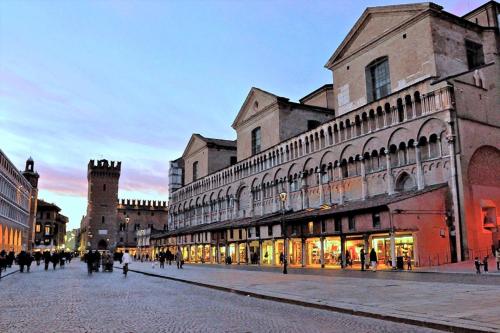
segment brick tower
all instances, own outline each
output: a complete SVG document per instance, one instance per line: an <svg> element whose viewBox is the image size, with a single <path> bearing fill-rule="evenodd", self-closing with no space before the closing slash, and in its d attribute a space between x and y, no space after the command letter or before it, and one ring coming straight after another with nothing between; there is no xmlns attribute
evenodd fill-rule
<svg viewBox="0 0 500 333"><path fill-rule="evenodd" d="M23 175L29 182L32 186L30 209L29 228L26 243L28 251L31 251L34 245L35 228L35 224L37 211L38 187L39 174L34 170L34 160L30 157L26 162L25 169Z"/></svg>
<svg viewBox="0 0 500 333"><path fill-rule="evenodd" d="M92 250L98 249L102 250L107 249L113 251L116 246L118 229L117 220L118 189L121 166L121 162L108 161L104 159L98 161L90 160L87 173L88 183L88 200L86 220L86 232L87 248L89 243Z"/></svg>

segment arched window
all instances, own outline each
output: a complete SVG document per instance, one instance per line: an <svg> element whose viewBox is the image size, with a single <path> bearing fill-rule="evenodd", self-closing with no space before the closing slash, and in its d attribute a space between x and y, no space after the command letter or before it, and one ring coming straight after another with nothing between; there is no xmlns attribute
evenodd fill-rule
<svg viewBox="0 0 500 333"><path fill-rule="evenodd" d="M367 98L368 102L374 101L384 97L390 94L390 81L389 68L388 57L382 57L375 60L365 67L365 72L366 82Z"/></svg>
<svg viewBox="0 0 500 333"><path fill-rule="evenodd" d="M262 128L258 127L254 129L253 129L251 133L252 153L253 156L261 151L261 129Z"/></svg>
<svg viewBox="0 0 500 333"><path fill-rule="evenodd" d="M348 176L348 167L347 162L344 158L344 160L342 160L341 165L340 163L342 177L345 178L349 177Z"/></svg>
<svg viewBox="0 0 500 333"><path fill-rule="evenodd" d="M415 183L413 179L408 173L404 172L398 177L398 178L396 182L396 191L400 192L413 190L415 187Z"/></svg>
<svg viewBox="0 0 500 333"><path fill-rule="evenodd" d="M439 145L438 141L437 136L436 134L432 134L429 139L429 158L435 158L439 157Z"/></svg>

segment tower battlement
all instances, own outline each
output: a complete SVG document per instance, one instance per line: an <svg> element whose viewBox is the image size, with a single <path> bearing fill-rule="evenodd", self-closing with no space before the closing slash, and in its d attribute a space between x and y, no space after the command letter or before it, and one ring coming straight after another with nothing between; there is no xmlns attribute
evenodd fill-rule
<svg viewBox="0 0 500 333"><path fill-rule="evenodd" d="M119 200L119 209L135 209L164 210L168 208L168 205L166 201L146 200L126 199L123 199Z"/></svg>
<svg viewBox="0 0 500 333"><path fill-rule="evenodd" d="M121 166L121 161L109 161L105 159L102 159L97 161L91 159L88 164L88 176L92 175L96 176L100 175L105 176L120 176Z"/></svg>

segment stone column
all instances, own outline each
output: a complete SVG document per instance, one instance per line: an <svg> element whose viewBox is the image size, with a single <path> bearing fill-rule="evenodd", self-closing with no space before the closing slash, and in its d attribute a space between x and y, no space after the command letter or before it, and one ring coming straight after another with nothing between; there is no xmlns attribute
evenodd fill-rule
<svg viewBox="0 0 500 333"><path fill-rule="evenodd" d="M424 187L424 182L423 169L422 167L420 149L418 145L414 143L415 153L416 172L417 174L417 189L421 191Z"/></svg>
<svg viewBox="0 0 500 333"><path fill-rule="evenodd" d="M322 180L322 174L323 173L319 172L317 174L318 179L319 193L319 204L320 206L324 204L324 194Z"/></svg>
<svg viewBox="0 0 500 333"><path fill-rule="evenodd" d="M250 207L249 216L253 216L254 215L254 211L255 195L257 190L255 190L251 189L250 194Z"/></svg>
<svg viewBox="0 0 500 333"><path fill-rule="evenodd" d="M239 246L239 242L235 243L235 253L236 255L235 254L237 264L240 265L240 259Z"/></svg>
<svg viewBox="0 0 500 333"><path fill-rule="evenodd" d="M280 208L278 205L279 201L278 185L276 183L273 188L273 212L277 212ZM287 199L288 201L288 198Z"/></svg>
<svg viewBox="0 0 500 333"><path fill-rule="evenodd" d="M362 157L360 157L361 165L361 170L362 188L362 199L366 199L367 197L367 187L366 172L365 159Z"/></svg>
<svg viewBox="0 0 500 333"><path fill-rule="evenodd" d="M259 266L262 265L263 251L263 244L262 240L259 239L259 257L258 264Z"/></svg>
<svg viewBox="0 0 500 333"><path fill-rule="evenodd" d="M387 190L389 195L393 194L394 192L394 188L392 172L391 165L391 160L390 153L388 149L385 149L386 153L387 179Z"/></svg>
<svg viewBox="0 0 500 333"><path fill-rule="evenodd" d="M265 192L263 186L260 187L261 197L261 203L260 214L261 216L264 215L264 208L265 198L265 194L264 196Z"/></svg>
<svg viewBox="0 0 500 333"><path fill-rule="evenodd" d="M346 236L342 235L341 236L341 267L344 268L346 267L346 245L345 247L346 240Z"/></svg>
<svg viewBox="0 0 500 333"><path fill-rule="evenodd" d="M272 243L272 252L271 263L273 267L276 264L275 261L276 246L276 242L273 238Z"/></svg>
<svg viewBox="0 0 500 333"><path fill-rule="evenodd" d="M246 262L247 266L249 264L251 259L250 244L248 240L246 242L246 246L247 258ZM248 237L248 233L247 231L247 235Z"/></svg>
<svg viewBox="0 0 500 333"><path fill-rule="evenodd" d="M339 204L343 204L344 202L344 194L343 181L342 168L339 163L338 171L339 169Z"/></svg>
<svg viewBox="0 0 500 333"><path fill-rule="evenodd" d="M450 157L450 170L451 176L449 181L451 190L453 205L453 222L455 234L456 249L457 261L458 262L462 261L462 245L461 238L462 240L460 221L460 214L458 196L457 174L456 165L455 144L455 138L453 134L453 130L451 127L451 122L448 125L448 145Z"/></svg>
<svg viewBox="0 0 500 333"><path fill-rule="evenodd" d="M291 184L288 180L287 183L287 195L288 193L286 200L286 210L290 210L291 208ZM279 209L281 209L280 205L278 208Z"/></svg>
<svg viewBox="0 0 500 333"><path fill-rule="evenodd" d="M206 255L205 246L206 245L202 244L202 255L201 262L204 263Z"/></svg>
<svg viewBox="0 0 500 333"><path fill-rule="evenodd" d="M307 255L306 250L306 245L305 238L303 238L301 239L302 251L302 259L301 257L302 265L300 266L305 267L306 265L306 259Z"/></svg>
<svg viewBox="0 0 500 333"><path fill-rule="evenodd" d="M391 263L392 269L395 269L396 267L396 260L395 241L395 232L392 230L390 233L390 247L391 259ZM392 214L392 212L389 212L389 214Z"/></svg>

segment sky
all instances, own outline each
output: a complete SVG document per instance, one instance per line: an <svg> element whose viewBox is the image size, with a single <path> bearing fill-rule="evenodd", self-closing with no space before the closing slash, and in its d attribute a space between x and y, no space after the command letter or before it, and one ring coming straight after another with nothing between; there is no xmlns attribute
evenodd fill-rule
<svg viewBox="0 0 500 333"><path fill-rule="evenodd" d="M0 4L0 147L19 170L24 168L26 159L31 155L40 176L38 197L57 204L70 219L68 230L79 227L81 219L86 212L87 164L90 159L122 160L119 198L158 200L168 200L168 162L181 155L192 133L199 133L207 137L235 139L235 132L230 126L250 89L254 86L296 101L322 85L332 81L331 73L323 67L366 7L399 3L385 0L331 1L262 1L126 1L2 0ZM438 3L448 11L460 16L487 1L481 0L445 0Z"/></svg>

